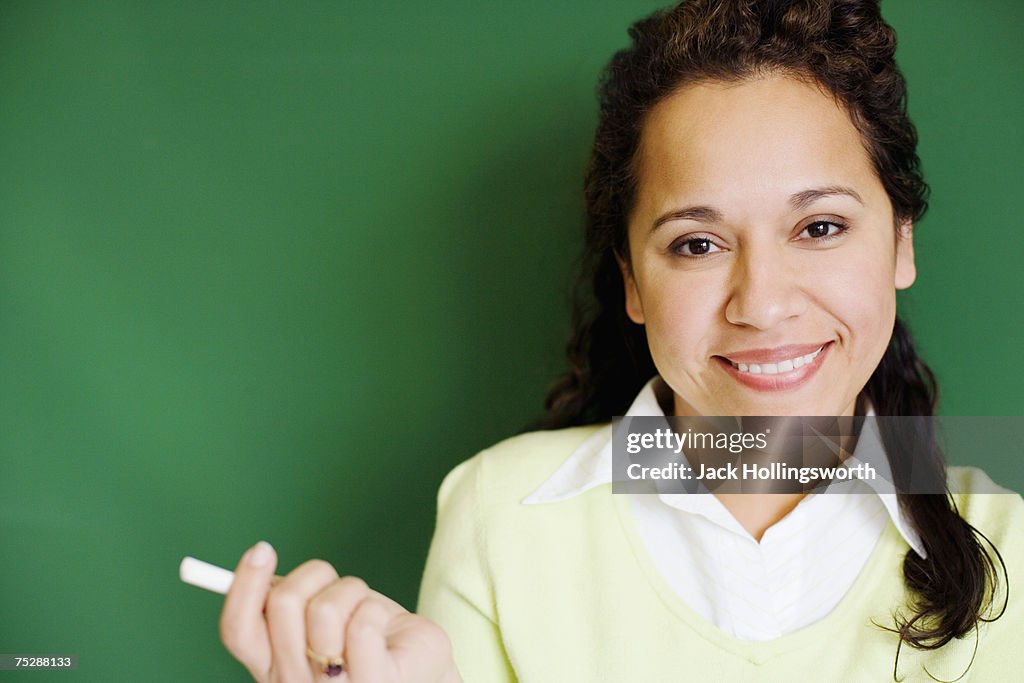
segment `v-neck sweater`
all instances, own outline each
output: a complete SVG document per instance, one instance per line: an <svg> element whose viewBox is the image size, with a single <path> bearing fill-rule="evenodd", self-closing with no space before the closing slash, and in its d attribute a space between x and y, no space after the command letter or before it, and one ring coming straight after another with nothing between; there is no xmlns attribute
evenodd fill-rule
<svg viewBox="0 0 1024 683"><path fill-rule="evenodd" d="M894 613L909 614L902 568L908 545L890 522L850 590L828 615L804 628L768 641L740 640L723 632L687 606L658 573L637 531L626 494L612 494L609 484L552 505L522 505L522 500L561 465L565 459L597 426L529 433L508 439L461 464L446 477L439 494L438 520L420 592L419 612L442 626L452 640L456 662L465 683L609 681L892 681L899 639L892 631ZM1018 494L964 493L954 495L960 514L988 537L1001 552L1011 584L1024 576L1024 502ZM962 682L1013 680L1022 667L1014 659L1024 645L1024 607L1012 592L1005 613L996 622L979 624L976 656ZM976 643L973 634L933 651L920 651L905 644L900 650L898 674L903 681L932 681L924 669L937 679L954 680L968 667ZM993 490L987 476L976 468L952 468L948 472L956 491ZM993 605L1002 606L1006 587L1001 584Z"/></svg>

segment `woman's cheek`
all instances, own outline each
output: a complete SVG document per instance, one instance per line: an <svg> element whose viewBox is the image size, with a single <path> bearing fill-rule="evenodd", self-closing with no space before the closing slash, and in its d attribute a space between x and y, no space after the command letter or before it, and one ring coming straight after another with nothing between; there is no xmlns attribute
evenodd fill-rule
<svg viewBox="0 0 1024 683"><path fill-rule="evenodd" d="M879 268L877 262L862 262L859 272L853 269L846 270L830 289L832 302L830 307L841 324L840 334L848 336L847 345L857 350L855 361L871 370L876 366L888 344L896 313L895 289L891 269Z"/></svg>
<svg viewBox="0 0 1024 683"><path fill-rule="evenodd" d="M691 375L698 371L700 360L703 356L707 337L717 328L714 319L714 298L697 283L665 283L650 303L647 325L648 342L657 367L672 374L684 374Z"/></svg>

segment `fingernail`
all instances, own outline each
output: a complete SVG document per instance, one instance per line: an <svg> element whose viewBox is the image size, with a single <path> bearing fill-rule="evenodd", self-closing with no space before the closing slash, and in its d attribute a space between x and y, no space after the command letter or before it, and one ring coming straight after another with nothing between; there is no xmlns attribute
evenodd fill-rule
<svg viewBox="0 0 1024 683"><path fill-rule="evenodd" d="M250 549L247 560L250 566L259 567L265 566L270 563L273 557L273 549L271 545L264 541L260 541Z"/></svg>

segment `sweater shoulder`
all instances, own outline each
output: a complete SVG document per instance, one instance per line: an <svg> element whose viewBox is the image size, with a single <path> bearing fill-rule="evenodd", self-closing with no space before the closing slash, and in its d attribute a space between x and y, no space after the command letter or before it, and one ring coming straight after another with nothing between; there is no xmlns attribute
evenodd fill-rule
<svg viewBox="0 0 1024 683"><path fill-rule="evenodd" d="M949 466L947 470L947 484L961 515L970 522L983 522L1008 516L1015 517L1024 514L1024 500L1021 495L994 482L981 468L971 467Z"/></svg>
<svg viewBox="0 0 1024 683"><path fill-rule="evenodd" d="M978 467L968 466L948 466L947 471L947 480L950 489L955 495L962 494L996 493L1013 497L1019 499L1020 495L994 482L988 474Z"/></svg>
<svg viewBox="0 0 1024 683"><path fill-rule="evenodd" d="M981 542L993 562L996 578L989 616L999 615L996 619L982 626L985 634L984 656L980 659L976 673L977 680L1007 680L1008 669L1002 663L1008 661L1018 652L1024 632L1024 602L1020 599L1019 592L1009 591L1010 585L1018 585L1024 574L1024 500L1021 495L998 485L983 471L975 467L948 467L948 483L960 515L986 538L989 543Z"/></svg>
<svg viewBox="0 0 1024 683"><path fill-rule="evenodd" d="M599 424L560 429L528 432L510 437L482 451L455 467L446 477L441 487L440 499L472 491L482 504L488 507L519 503L551 476L584 441L606 426Z"/></svg>
<svg viewBox="0 0 1024 683"><path fill-rule="evenodd" d="M976 467L949 467L947 475L948 484L960 515L989 539L1007 562L1009 570L1011 565L1019 574L1024 571L1024 501L1020 494L998 485L982 470Z"/></svg>

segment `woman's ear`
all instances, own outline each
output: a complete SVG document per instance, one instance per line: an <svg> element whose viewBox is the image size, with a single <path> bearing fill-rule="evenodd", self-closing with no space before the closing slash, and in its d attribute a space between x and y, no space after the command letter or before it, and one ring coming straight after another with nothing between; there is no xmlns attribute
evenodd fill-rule
<svg viewBox="0 0 1024 683"><path fill-rule="evenodd" d="M645 321L639 294L633 274L629 263L622 258L616 251L615 257L620 269L622 275L625 291L625 306L628 317L636 324L643 325Z"/></svg>
<svg viewBox="0 0 1024 683"><path fill-rule="evenodd" d="M913 223L909 220L897 226L896 253L895 284L896 289L907 289L913 284L916 278L916 269L914 260L913 237Z"/></svg>

